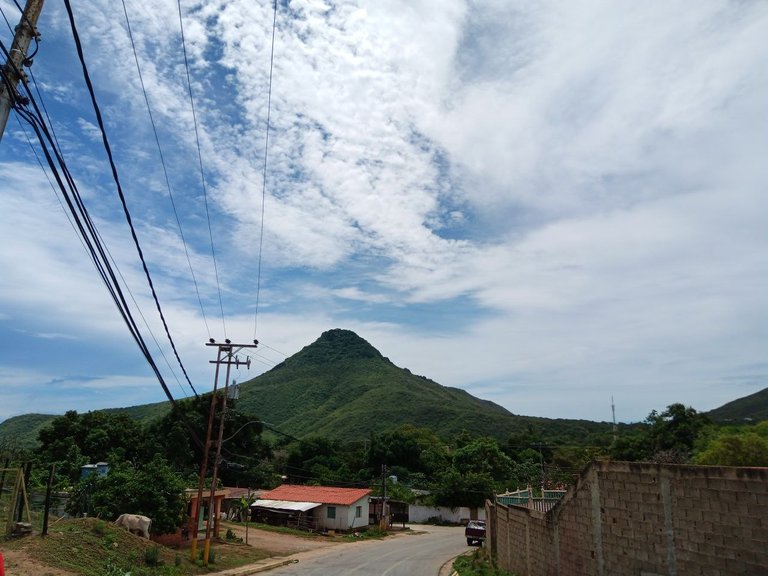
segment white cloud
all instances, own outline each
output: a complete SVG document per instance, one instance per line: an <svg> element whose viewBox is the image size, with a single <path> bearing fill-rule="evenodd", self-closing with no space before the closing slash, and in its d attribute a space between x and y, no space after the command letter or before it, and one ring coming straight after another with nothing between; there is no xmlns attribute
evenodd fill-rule
<svg viewBox="0 0 768 576"><path fill-rule="evenodd" d="M745 394L767 385L758 368L766 340L766 199L768 135L760 123L768 90L768 45L761 39L768 17L764 4L674 0L663 5L593 1L374 2L297 0L279 5L266 188L262 181L272 16L271 5L236 0L182 6L209 202L205 207L180 42L177 5L169 0L160 4L127 3L136 46L208 324L205 329L148 123L121 6L93 1L76 13L131 210L167 317L183 357L192 357L196 382L209 379L199 346L208 336L223 337L217 291L222 291L229 335L253 333L256 283L261 289L258 337L291 354L331 327L354 328L397 363L445 384L465 387L521 413L601 418L607 409L592 399L614 395L628 418L638 418L673 401L702 402L702 409L743 394L723 384L731 377L750 382ZM0 223L8 234L0 245L2 326L24 317L23 334L80 334L125 343L114 310L37 169L8 161L0 167ZM59 134L79 184L143 311L153 309L101 155L77 136L95 130L71 51L43 52L35 60L59 112ZM47 13L54 44L68 46L59 6ZM153 313L146 313L157 338L167 345ZM215 241L217 269L211 260L210 235ZM25 142L15 130L8 142Z"/></svg>

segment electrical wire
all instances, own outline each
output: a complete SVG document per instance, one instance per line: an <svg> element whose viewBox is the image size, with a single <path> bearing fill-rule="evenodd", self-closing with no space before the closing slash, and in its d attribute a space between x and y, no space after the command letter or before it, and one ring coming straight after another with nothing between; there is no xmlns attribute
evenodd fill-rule
<svg viewBox="0 0 768 576"><path fill-rule="evenodd" d="M207 195L207 191L197 119L187 53L185 39L181 5L180 0L177 1L182 45L188 90L193 121L202 189L211 247L211 253L213 262L223 329L225 338L227 337L224 311L215 250Z"/></svg>
<svg viewBox="0 0 768 576"><path fill-rule="evenodd" d="M21 78L26 97L16 93L13 85L10 93L13 98L14 109L20 117L28 122L35 132L51 172L66 203L79 237L84 243L94 266L101 277L128 329L157 378L169 400L174 404L175 400L169 390L135 322L116 277L101 238L83 202L76 184L49 129L25 78L9 59L15 73ZM69 0L65 0L82 64L85 66ZM202 448L202 444L189 423L185 422L196 445ZM5 45L0 42L0 48L8 59L9 55ZM2 79L6 85L11 85L3 70ZM31 103L33 110L27 108Z"/></svg>
<svg viewBox="0 0 768 576"><path fill-rule="evenodd" d="M2 8L2 6L0 6L0 13L5 21L12 36L14 35L14 30L6 16L5 12Z"/></svg>
<svg viewBox="0 0 768 576"><path fill-rule="evenodd" d="M175 200L173 194L169 176L156 125L149 101L140 65L125 1L126 0L122 0L122 4L129 37L133 52L139 79L147 110L158 151L159 158L161 163L172 209L174 214L195 290L208 337L210 338L211 334L205 313L199 288L194 271L182 227Z"/></svg>
<svg viewBox="0 0 768 576"><path fill-rule="evenodd" d="M81 40L76 26L70 0L64 0L68 15L78 57L101 135L103 144L107 155L112 175L129 229L146 277L149 287L166 334L178 363L192 390L197 394L178 353L161 306L141 247L138 238L121 184L119 180L117 169L107 135L100 109L85 61Z"/></svg>
<svg viewBox="0 0 768 576"><path fill-rule="evenodd" d="M177 383L183 395L187 396L180 381L153 332L136 299L115 260L101 236L99 236L112 263L134 304L157 348ZM16 119L24 135L29 147L42 170L63 212L84 250L88 253L87 247L83 240L77 233L77 229L61 199L54 185L27 132L18 115ZM37 99L44 110L48 126L56 146L60 149L59 143L52 125L45 103L34 76L29 69L28 74L32 78L37 95Z"/></svg>
<svg viewBox="0 0 768 576"><path fill-rule="evenodd" d="M267 114L262 181L261 219L257 271L257 280L256 299L254 317L254 330L253 337L256 338L258 326L258 314L260 297L261 277L264 231L267 170L269 137L271 110L271 104L273 73L275 37L276 32L277 0L273 1L273 19L270 58L270 65L268 85L268 97Z"/></svg>

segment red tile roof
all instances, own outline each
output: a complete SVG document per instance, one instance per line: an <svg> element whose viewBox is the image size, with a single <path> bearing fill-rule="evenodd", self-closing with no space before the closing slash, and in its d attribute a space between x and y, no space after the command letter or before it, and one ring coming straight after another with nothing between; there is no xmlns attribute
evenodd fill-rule
<svg viewBox="0 0 768 576"><path fill-rule="evenodd" d="M294 485L284 484L273 490L263 492L259 497L263 499L291 501L294 502L313 502L325 504L346 505L351 505L361 499L370 495L372 491L368 489L346 488Z"/></svg>

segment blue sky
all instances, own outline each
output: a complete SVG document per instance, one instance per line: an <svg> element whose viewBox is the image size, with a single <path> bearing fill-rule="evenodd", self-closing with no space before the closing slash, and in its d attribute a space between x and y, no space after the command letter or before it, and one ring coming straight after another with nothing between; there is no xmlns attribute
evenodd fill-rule
<svg viewBox="0 0 768 576"><path fill-rule="evenodd" d="M617 1L289 1L278 5L265 202L262 195L272 10L269 2L233 1L181 2L210 218L209 230L186 79L177 3L125 0L134 41L186 246L187 259L154 139L120 2L89 0L74 5L85 54L134 223L174 340L197 391L212 388L210 338L262 342L251 368L234 375L240 381L257 375L334 327L353 329L398 365L526 415L610 420L613 396L619 421L636 421L677 401L705 411L768 386L768 133L765 123L768 98L768 3L705 0L644 3ZM56 413L140 404L165 397L128 333L34 155L22 126L12 114L0 151L0 419L28 412ZM159 345L151 348L176 398L189 394L162 330L112 182L62 5L47 2L39 24L43 38L32 68L65 156L101 234ZM3 13L13 25L20 17L12 1L0 0ZM12 32L0 21L0 39L9 46ZM255 306L260 251L262 255L258 311Z"/></svg>

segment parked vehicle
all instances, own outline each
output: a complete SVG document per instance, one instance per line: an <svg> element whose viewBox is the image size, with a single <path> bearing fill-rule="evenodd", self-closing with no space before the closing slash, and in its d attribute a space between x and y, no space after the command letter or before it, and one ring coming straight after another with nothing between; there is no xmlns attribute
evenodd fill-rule
<svg viewBox="0 0 768 576"><path fill-rule="evenodd" d="M472 545L476 544L481 547L486 537L486 526L484 521L480 520L470 520L465 529L465 536L467 541L467 545Z"/></svg>

